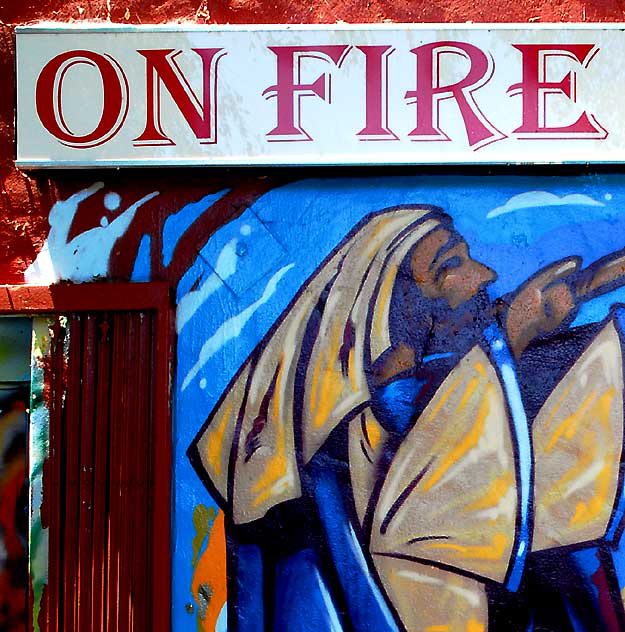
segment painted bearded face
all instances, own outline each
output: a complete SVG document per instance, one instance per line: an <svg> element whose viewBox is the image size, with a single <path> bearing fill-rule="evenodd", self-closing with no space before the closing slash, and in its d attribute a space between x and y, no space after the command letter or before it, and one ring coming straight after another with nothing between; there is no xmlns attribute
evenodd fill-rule
<svg viewBox="0 0 625 632"><path fill-rule="evenodd" d="M413 251L410 264L411 271L424 297L434 300L444 300L453 311L477 296L482 289L496 279L496 273L490 268L470 257L466 241L455 231L441 227L432 231L421 240Z"/></svg>
<svg viewBox="0 0 625 632"><path fill-rule="evenodd" d="M474 345L487 325L493 319L493 307L485 287L496 279L496 273L485 265L471 258L466 241L447 223L439 226L420 239L402 266L394 294L391 312L391 334L394 346L402 344L415 350L419 356L449 351L464 352Z"/></svg>

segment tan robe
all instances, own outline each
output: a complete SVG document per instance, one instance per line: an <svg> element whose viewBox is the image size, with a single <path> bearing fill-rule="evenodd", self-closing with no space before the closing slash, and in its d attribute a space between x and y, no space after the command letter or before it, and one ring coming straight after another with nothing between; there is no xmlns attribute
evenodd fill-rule
<svg viewBox="0 0 625 632"><path fill-rule="evenodd" d="M209 417L197 440L197 450L206 473L238 524L261 518L272 506L301 495L299 466L308 463L335 427L370 401L366 370L390 345L389 322L391 295L400 263L421 238L439 225L441 215L426 208L400 208L375 214L365 219L326 260L306 283L265 338L244 364ZM324 305L317 331L310 331L311 317L322 301ZM302 443L298 458L296 440Z"/></svg>

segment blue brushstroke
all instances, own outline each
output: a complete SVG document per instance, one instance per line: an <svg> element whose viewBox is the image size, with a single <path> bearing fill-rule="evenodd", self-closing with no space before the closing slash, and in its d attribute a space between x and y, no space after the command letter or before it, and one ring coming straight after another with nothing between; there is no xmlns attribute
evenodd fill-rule
<svg viewBox="0 0 625 632"><path fill-rule="evenodd" d="M572 561L584 582L585 587L593 597L596 603L599 599L599 589L593 581L593 577L600 567L599 551L597 547L589 547L587 548L573 551L569 554Z"/></svg>
<svg viewBox="0 0 625 632"><path fill-rule="evenodd" d="M177 287L176 298L176 302L179 303L181 298L191 291L195 287L201 286L214 271L201 257L197 257L191 266L189 267L180 280Z"/></svg>
<svg viewBox="0 0 625 632"><path fill-rule="evenodd" d="M443 359L452 357L452 356L456 355L456 352L440 352L442 353L437 353L426 355L423 358L422 363L425 364L432 361L439 359Z"/></svg>
<svg viewBox="0 0 625 632"><path fill-rule="evenodd" d="M165 222L163 228L163 265L168 266L171 262L176 245L181 237L190 226L211 206L229 192L229 189L225 189L217 193L209 194L205 196L197 202L188 204L174 214L170 215Z"/></svg>
<svg viewBox="0 0 625 632"><path fill-rule="evenodd" d="M222 227L208 242L200 252L201 257L219 274L219 261L225 248L235 245L236 267L236 274L221 277L224 283L236 296L244 299L249 291L263 279L268 277L286 262L293 260L273 233L271 229L261 223L249 208L240 217L240 221Z"/></svg>
<svg viewBox="0 0 625 632"><path fill-rule="evenodd" d="M623 591L625 588L625 548L621 539L620 546L616 550L610 551L610 554L615 571L616 574L619 591Z"/></svg>
<svg viewBox="0 0 625 632"><path fill-rule="evenodd" d="M513 439L516 445L518 456L517 466L518 478L517 484L520 491L517 524L516 550L512 554L511 566L508 572L506 587L511 591L517 591L520 585L527 555L529 551L530 537L529 516L530 512L532 472L532 451L528 424L516 375L515 364L502 332L498 325L492 323L483 333L489 345L492 359L498 368L502 379L502 384L510 409L512 420Z"/></svg>
<svg viewBox="0 0 625 632"><path fill-rule="evenodd" d="M575 611L569 599L564 598L564 604L568 614L570 623L573 629L573 632L588 632L587 627L580 621L578 616Z"/></svg>
<svg viewBox="0 0 625 632"><path fill-rule="evenodd" d="M227 632L227 602L222 608L215 625L215 632Z"/></svg>
<svg viewBox="0 0 625 632"><path fill-rule="evenodd" d="M585 303L583 303L575 319L571 325L573 327L586 324L599 322L605 319L610 312L613 304L625 301L625 288L619 288Z"/></svg>
<svg viewBox="0 0 625 632"><path fill-rule="evenodd" d="M230 614L235 618L235 629L239 632L257 632L264 629L264 599L263 564L261 550L259 546L252 544L233 544L233 552L232 559L235 567L231 571L236 579L236 601L234 595L228 595L228 605Z"/></svg>
<svg viewBox="0 0 625 632"><path fill-rule="evenodd" d="M146 282L151 280L151 261L150 257L151 243L151 237L146 234L141 239L137 255L131 276L131 281L136 282Z"/></svg>
<svg viewBox="0 0 625 632"><path fill-rule="evenodd" d="M331 465L324 463L322 459L314 459L311 463L311 476L314 488L313 493L319 509L319 514L325 534L325 540L334 564L347 606L350 621L354 632L370 631L381 632L400 632L376 582L371 575L359 541L355 534L344 504L344 492Z"/></svg>
<svg viewBox="0 0 625 632"><path fill-rule="evenodd" d="M385 429L400 435L405 435L411 425L415 408L414 403L420 391L426 383L424 380L418 380L413 376L397 379L377 389L374 394L374 410L378 419Z"/></svg>
<svg viewBox="0 0 625 632"><path fill-rule="evenodd" d="M319 570L319 563L313 551L309 549L304 549L277 563L275 582L275 599L273 632L342 632L343 628L340 623L338 613Z"/></svg>

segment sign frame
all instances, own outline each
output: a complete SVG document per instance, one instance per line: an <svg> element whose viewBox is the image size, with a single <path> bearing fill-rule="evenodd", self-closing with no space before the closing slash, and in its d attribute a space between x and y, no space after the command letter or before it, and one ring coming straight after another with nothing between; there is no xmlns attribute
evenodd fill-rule
<svg viewBox="0 0 625 632"><path fill-rule="evenodd" d="M436 106L436 112L431 113L431 129L426 131L432 138L414 133L420 130L425 119L418 121L415 129L409 132L409 118L415 119L414 106L420 99L423 104L427 101L415 90L408 90L415 85L415 69L410 77L403 74L401 91L405 90L404 101L412 93L414 102L408 109L403 102L404 111L409 111L401 133L396 133L388 123L388 89L386 95L386 137L359 138L349 146L357 149L341 150L341 138L331 139L332 143L314 151L308 151L317 140L312 138L277 138L278 142L268 142L267 137L279 128L281 123L266 117L266 125L259 135L257 146L262 148L265 141L265 150L247 153L235 152L210 153L206 148L216 148L224 134L218 130L222 120L215 118L214 123L215 140L200 140L197 155L175 153L166 149L160 156L146 154L143 146L138 149L144 155L135 157L118 153L112 156L107 156L90 147L69 149L63 148L64 153L45 153L34 156L32 147L40 147L43 138L27 138L28 128L39 125L39 131L47 133L40 120L33 124L33 92L33 64L28 52L28 42L40 37L80 37L127 36L144 38L152 34L161 38L182 36L186 34L193 38L206 36L228 38L263 37L270 43L277 38L305 39L316 32L327 38L340 39L344 34L347 39L350 35L366 33L372 38L389 35L419 38L439 33L466 33L470 46L476 48L471 39L485 34L497 41L510 31L545 35L548 41L561 41L564 36L575 34L578 40L578 34L601 33L612 39L625 28L625 23L575 23L563 25L554 23L533 25L514 23L480 24L398 24L394 23L376 24L294 25L196 25L192 24L158 25L127 25L77 24L60 27L58 23L51 22L16 28L17 38L17 155L16 166L23 169L42 168L162 167L215 166L225 167L254 166L264 167L307 166L382 166L437 165L578 164L616 164L625 163L625 120L618 123L622 128L615 132L612 127L605 126L582 105L575 111L569 127L575 127L575 119L579 114L578 124L585 115L590 121L586 127L589 133L588 137L572 138L558 138L558 130L569 129L563 124L546 123L547 114L545 105L544 119L529 137L523 138L523 126L527 132L529 123L522 117L520 125L511 131L510 125L501 133L495 124L489 125L488 120L481 112L481 104L468 94L484 88L495 72L495 67L487 71L491 73L487 80L480 84L486 74L471 83L464 85L474 69L473 63L478 57L472 58L473 50L466 49L464 53L470 64L468 73L455 84L442 85L440 76L432 81L439 81L438 89L434 82L428 95L430 111ZM587 50L584 57L576 54L565 42L558 44L562 46L560 63L568 54L572 59L576 69L571 70L572 77L567 88L565 84L567 77L559 73L557 82L548 78L546 60L543 79L536 79L539 83L536 93L546 102L550 90L557 97L562 97L557 109L562 109L562 103L568 99L574 103L581 73L574 71L584 67L588 68L600 47L596 51ZM318 111L329 113L334 106L324 92L332 81L334 86L340 82L332 79L331 72L323 73L323 66L318 65L313 73L319 74L319 80L325 75L326 87L322 88L320 84L315 87L316 81L306 84L302 78L299 85L291 85L290 99L297 100L298 106L303 96L312 96L317 98L306 100L306 108L314 101ZM171 87L176 87L173 78L167 86L154 60L146 62L137 55L136 61L143 61L145 66L151 63L160 109L161 96L171 97ZM500 138L494 133L475 149L471 146L469 125L466 118L473 116L477 133L488 135L487 127L499 133ZM502 83L509 86L507 92L517 90L517 94L512 96L518 103L525 98L523 91L529 84L518 74ZM267 90L274 89L267 99L275 97L274 104L278 101L279 84L276 65L265 74ZM455 132L466 132L466 138L463 142L459 135L447 134L444 126L438 127L438 113L442 105L446 110ZM396 51L395 57L403 56L405 64L414 65L419 58L415 50L406 45L402 50L392 49L387 58ZM445 53L451 53L446 57L461 56L463 52L459 47L455 51L452 46L442 52L431 49L428 54L441 56ZM186 126L184 118L180 116L181 109L169 106L174 111L179 120L176 129ZM140 138L135 136L142 123L127 137L128 147L134 147L132 143ZM369 100L359 118L364 118L367 124L361 132L369 125ZM320 52L315 63L328 65L328 55ZM220 108L219 97L215 96L215 117L225 108ZM382 55L377 58L365 56L367 64L382 61ZM145 126L147 130L150 106L146 106L142 111L146 120ZM200 107L198 111L207 117L206 99L203 106L196 100ZM558 57L558 52L545 51L545 59ZM502 111L501 103L515 102L506 94L501 97L508 100L495 105ZM502 139L507 149L494 151ZM296 129L308 135L303 125L296 124ZM217 86L217 60L214 64L214 79ZM512 50L519 60L526 53ZM277 152L272 149L277 145L281 145L285 151ZM170 148L177 141L159 143ZM517 106L518 114L525 117L525 110ZM61 103L61 90L59 86L56 100ZM133 89L138 83L131 78L129 82ZM334 70L341 69L336 57ZM484 116L483 127L480 131L480 116ZM365 61L359 60L360 69L365 68ZM60 84L59 71L53 80ZM201 85L189 90L198 93ZM358 47L372 49L377 47L370 45ZM135 109L131 101L125 108ZM348 43L346 47L353 49L356 44ZM144 81L148 81L148 73L145 69ZM62 141L53 138L62 149ZM608 148L602 147L601 142L608 142ZM304 87L314 94L304 94ZM268 111L276 110L276 105L271 105ZM533 145L531 151L525 151L529 144ZM461 104L464 94L465 113ZM367 82L365 99L369 98ZM324 43L320 48L332 48ZM333 128L340 131L340 123ZM159 129L159 118L154 125ZM221 88L223 72L219 77ZM444 142L417 142L430 140ZM492 54L486 50L485 58ZM450 44L449 40L437 43ZM623 37L623 47L625 52L625 37ZM326 61L318 61L324 55ZM272 78L277 82L270 86ZM447 94L442 88L450 88ZM294 140L314 142L290 142ZM162 134L168 140L172 141L166 134ZM457 69L449 72L461 73ZM224 127L232 126L229 121ZM358 137L357 124L354 128ZM126 126L125 119L120 125ZM188 138L190 130L185 130ZM242 139L247 138L242 131ZM613 141L615 134L619 139ZM231 52L226 50L225 57ZM548 43L544 46L556 46ZM571 134L567 130L562 134ZM182 58L188 51L183 51ZM184 72L179 75L184 79ZM208 94L205 86L204 95ZM379 101L383 100L380 92ZM461 42L454 40L451 44ZM298 48L290 44L290 48ZM298 64L302 62L298 56ZM618 118L618 112L613 115ZM275 123L275 128L269 131Z"/></svg>

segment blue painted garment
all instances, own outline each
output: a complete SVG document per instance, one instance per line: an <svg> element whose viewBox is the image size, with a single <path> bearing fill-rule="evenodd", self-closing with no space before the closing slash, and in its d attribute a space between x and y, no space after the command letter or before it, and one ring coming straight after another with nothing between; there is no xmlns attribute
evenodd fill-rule
<svg viewBox="0 0 625 632"><path fill-rule="evenodd" d="M289 556L277 563L275 580L273 632L342 632L343 628L338 612L331 596L327 583L321 573L319 560L316 553L311 549L304 549Z"/></svg>
<svg viewBox="0 0 625 632"><path fill-rule="evenodd" d="M406 435L415 417L415 402L428 382L417 375L408 376L398 377L377 388L373 394L372 404L377 418L387 431L399 435ZM443 361L442 373L447 373L459 355L453 352L425 355L420 366L426 367L438 361Z"/></svg>
<svg viewBox="0 0 625 632"><path fill-rule="evenodd" d="M374 394L374 406L377 418L387 431L403 435L409 430L414 414L414 402L425 382L413 376L409 376L392 381L378 388Z"/></svg>

